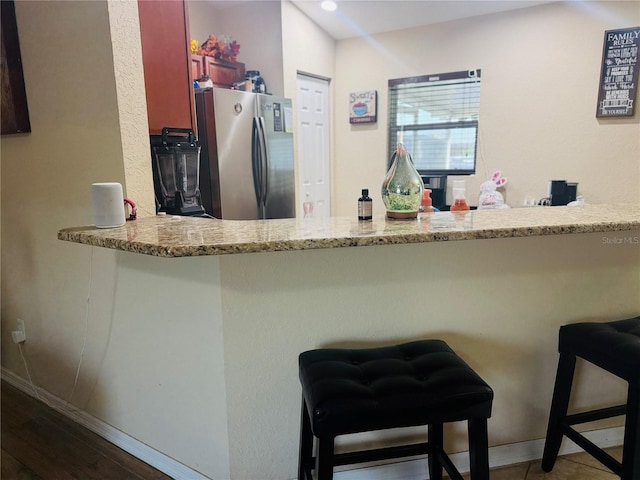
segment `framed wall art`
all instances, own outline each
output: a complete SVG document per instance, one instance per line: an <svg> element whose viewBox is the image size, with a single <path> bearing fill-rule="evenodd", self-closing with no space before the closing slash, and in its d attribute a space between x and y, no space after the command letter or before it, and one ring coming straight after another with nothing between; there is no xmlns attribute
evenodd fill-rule
<svg viewBox="0 0 640 480"><path fill-rule="evenodd" d="M350 124L375 123L377 120L377 91L373 90L371 91L367 91L350 93L349 98L349 120Z"/></svg>
<svg viewBox="0 0 640 480"><path fill-rule="evenodd" d="M23 133L31 131L23 73L15 12L14 1L2 0L0 4L1 38L0 44L1 54L1 128L1 134L8 134Z"/></svg>

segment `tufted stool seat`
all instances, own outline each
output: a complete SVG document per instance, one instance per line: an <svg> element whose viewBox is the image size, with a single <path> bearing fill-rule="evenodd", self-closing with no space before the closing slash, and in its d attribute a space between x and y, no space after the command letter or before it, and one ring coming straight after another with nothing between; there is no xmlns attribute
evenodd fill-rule
<svg viewBox="0 0 640 480"><path fill-rule="evenodd" d="M472 480L489 480L487 422L491 414L493 394L491 389L445 342L438 340L422 340L389 347L361 349L321 349L304 352L299 357L299 375L303 390L299 467L299 480L312 479L311 471L315 469L318 480L332 479L334 466L425 454L429 455L428 463L431 480L441 480L443 466L452 479L463 480L443 450L443 422L468 421L471 470ZM383 448L334 455L334 438L340 435L400 427L428 425L428 441L418 444ZM313 451L314 437L316 446L315 457Z"/></svg>
<svg viewBox="0 0 640 480"><path fill-rule="evenodd" d="M563 436L566 436L624 480L640 480L640 451L638 453L640 434L640 317L627 319L604 323L586 322L561 326L559 334L559 349L560 355L542 463L542 468L548 472L552 470L558 454ZM576 361L577 356L619 377L628 382L627 404L594 410L577 414L567 415ZM622 462L619 462L573 429L572 425L609 418L626 414L623 453Z"/></svg>

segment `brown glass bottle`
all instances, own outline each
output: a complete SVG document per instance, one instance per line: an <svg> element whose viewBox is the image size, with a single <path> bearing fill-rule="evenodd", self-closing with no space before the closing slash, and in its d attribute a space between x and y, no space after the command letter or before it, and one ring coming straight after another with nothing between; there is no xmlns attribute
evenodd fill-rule
<svg viewBox="0 0 640 480"><path fill-rule="evenodd" d="M368 189L362 189L361 196L358 200L358 220L372 220L372 199L368 195L369 192Z"/></svg>

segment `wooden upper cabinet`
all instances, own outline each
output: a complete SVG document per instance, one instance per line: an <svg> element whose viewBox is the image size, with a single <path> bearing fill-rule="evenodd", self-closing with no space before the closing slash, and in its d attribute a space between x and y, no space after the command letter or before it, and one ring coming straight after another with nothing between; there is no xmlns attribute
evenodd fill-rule
<svg viewBox="0 0 640 480"><path fill-rule="evenodd" d="M210 77L214 85L228 88L232 87L234 83L244 79L245 75L245 67L244 63L227 61L216 59L212 57L205 56L203 57L204 67L204 73Z"/></svg>
<svg viewBox="0 0 640 480"><path fill-rule="evenodd" d="M192 75L195 80L199 79L204 75L208 75L215 86L220 87L231 88L235 83L245 79L245 63L228 61L214 58L215 57L197 55L193 54L191 57L192 61Z"/></svg>
<svg viewBox="0 0 640 480"><path fill-rule="evenodd" d="M138 0L139 15L148 117L150 134L160 134L163 127L191 128L196 132L196 121L191 58L189 47L189 30L187 6L185 1L167 0Z"/></svg>
<svg viewBox="0 0 640 480"><path fill-rule="evenodd" d="M204 67L202 55L191 54L191 66L192 78L195 80L199 80L204 74L203 65Z"/></svg>

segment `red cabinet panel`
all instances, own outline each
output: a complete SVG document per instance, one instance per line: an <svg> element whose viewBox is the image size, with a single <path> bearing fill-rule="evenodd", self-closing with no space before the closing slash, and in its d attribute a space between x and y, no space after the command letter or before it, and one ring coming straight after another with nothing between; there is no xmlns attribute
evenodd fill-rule
<svg viewBox="0 0 640 480"><path fill-rule="evenodd" d="M189 42L188 11L185 1L169 0L138 0L142 50L149 125L150 134L160 134L163 127L196 128L191 57Z"/></svg>

